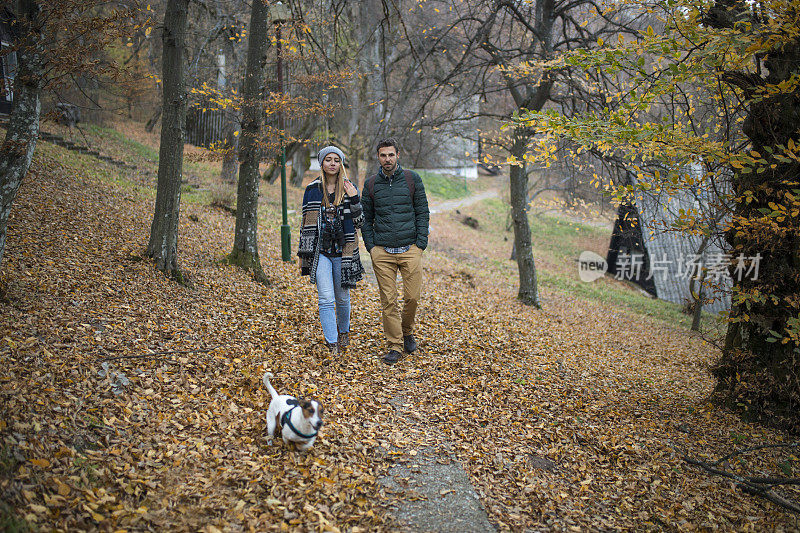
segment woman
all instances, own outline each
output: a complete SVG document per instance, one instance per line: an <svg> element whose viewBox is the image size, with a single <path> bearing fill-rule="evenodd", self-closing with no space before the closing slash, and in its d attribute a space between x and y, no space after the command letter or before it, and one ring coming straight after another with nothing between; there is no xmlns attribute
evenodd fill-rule
<svg viewBox="0 0 800 533"><path fill-rule="evenodd" d="M356 230L364 223L358 191L346 177L343 152L335 146L328 146L320 150L317 156L323 175L309 184L304 193L302 208L302 223L298 254L301 260L301 275L310 275L310 281L317 285L320 318L326 343L332 355L336 355L349 344L350 319L350 305L349 290L362 278L364 270L360 260Z"/></svg>

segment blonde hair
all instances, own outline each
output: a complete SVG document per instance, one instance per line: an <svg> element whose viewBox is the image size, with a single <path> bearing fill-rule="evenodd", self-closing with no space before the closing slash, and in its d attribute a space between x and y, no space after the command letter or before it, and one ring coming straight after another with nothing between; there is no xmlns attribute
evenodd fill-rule
<svg viewBox="0 0 800 533"><path fill-rule="evenodd" d="M340 205L344 197L345 191L344 184L344 180L348 179L346 170L344 165L344 161L340 161L340 168L336 178L336 184L334 194L334 201L333 205L336 206ZM330 203L327 191L326 180L326 174L323 168L321 179L321 184L323 191L323 204L326 208L330 207Z"/></svg>

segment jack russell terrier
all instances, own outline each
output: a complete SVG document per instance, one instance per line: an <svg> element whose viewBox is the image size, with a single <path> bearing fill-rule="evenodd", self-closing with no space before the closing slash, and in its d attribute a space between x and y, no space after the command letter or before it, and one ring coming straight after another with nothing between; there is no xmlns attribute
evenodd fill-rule
<svg viewBox="0 0 800 533"><path fill-rule="evenodd" d="M294 442L300 451L307 451L314 443L323 424L322 417L322 406L315 400L300 400L288 395L278 395L268 380L274 377L272 373L265 372L262 379L272 398L268 408L267 419L268 427L267 432L269 445L271 445L278 427L284 443Z"/></svg>

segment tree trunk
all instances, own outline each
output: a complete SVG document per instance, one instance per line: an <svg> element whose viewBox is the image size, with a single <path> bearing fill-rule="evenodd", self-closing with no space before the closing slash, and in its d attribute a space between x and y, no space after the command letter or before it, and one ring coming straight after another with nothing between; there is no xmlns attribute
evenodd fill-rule
<svg viewBox="0 0 800 533"><path fill-rule="evenodd" d="M163 49L162 61L163 83L163 112L159 156L158 182L155 209L147 251L148 255L155 260L156 268L179 281L183 281L178 265L177 256L177 249L185 126L186 121L187 99L185 91L184 60L188 0L170 0L167 4L162 35Z"/></svg>
<svg viewBox="0 0 800 533"><path fill-rule="evenodd" d="M692 277L689 282L689 291L694 303L692 310L693 320L692 319L691 331L699 331L703 307L704 303L703 286L707 271L703 270L700 278ZM709 234L704 237L696 252L697 256L702 256L706 249L711 238ZM695 284L698 283L698 289L695 293Z"/></svg>
<svg viewBox="0 0 800 533"><path fill-rule="evenodd" d="M296 187L301 187L305 173L309 167L310 150L308 146L302 145L297 147L292 157L292 174L290 184Z"/></svg>
<svg viewBox="0 0 800 533"><path fill-rule="evenodd" d="M348 175L350 180L360 191L363 187L363 180L360 179L360 161L362 154L360 147L354 144L351 144L350 154L348 158L348 162L349 166L348 171Z"/></svg>
<svg viewBox="0 0 800 533"><path fill-rule="evenodd" d="M273 158L268 160L268 165L266 169L262 175L262 179L266 181L269 184L273 184L280 176L281 169L280 166L280 156L276 159Z"/></svg>
<svg viewBox="0 0 800 533"><path fill-rule="evenodd" d="M385 31L392 28L387 22L386 3L379 0L365 0L357 2L350 2L351 39L359 44L356 48L356 69L361 75L353 77L346 92L348 111L346 123L346 131L342 133L347 145L348 161L357 168L356 154L360 152L362 157L371 157L374 152L373 139L385 137L385 130L389 122L384 113L387 106L394 107L387 98L386 78L383 70L374 68L375 64L392 65L395 58L387 58L382 55L381 43L387 39L393 42L390 34ZM352 182L359 186L359 176L354 172L349 172ZM388 46L393 55L399 53L400 46ZM332 52L333 42L329 46ZM387 120L381 122L382 117Z"/></svg>
<svg viewBox="0 0 800 533"><path fill-rule="evenodd" d="M704 302L703 284L706 274L704 270L699 280L692 278L690 281L689 289L694 301L694 305L692 311L692 318L691 331L699 332ZM694 292L694 285L696 281L698 281L698 287L697 293Z"/></svg>
<svg viewBox="0 0 800 533"><path fill-rule="evenodd" d="M285 151L286 161L292 161L294 165L297 156L297 152L300 151L306 154L305 159L307 162L302 165L305 171L309 166L308 161L310 149L304 143L295 141L288 143L285 147ZM266 180L269 184L273 184L281 175L280 160L280 154L274 159L270 160L270 165L263 174L262 179ZM307 139L314 135L317 124L317 120L304 120L298 127L295 137L302 140ZM301 183L295 182L296 178L292 176L288 177L289 183L294 186L300 187ZM295 167L293 166L293 173Z"/></svg>
<svg viewBox="0 0 800 533"><path fill-rule="evenodd" d="M239 127L236 110L231 109L225 109L223 132L225 140L225 145L221 173L221 179L224 183L228 183L232 184L236 183L239 163L239 136L235 134Z"/></svg>
<svg viewBox="0 0 800 533"><path fill-rule="evenodd" d="M220 175L222 183L235 184L237 180L239 161L239 137L236 133L238 129L238 123L233 110L226 110L223 129L224 143L224 151L221 171Z"/></svg>
<svg viewBox="0 0 800 533"><path fill-rule="evenodd" d="M797 178L800 173L800 163L787 158L783 160L772 158L769 154L781 154L781 146L800 145L800 93L795 89L793 93L786 93L751 101L743 131L751 141L752 148L768 160L750 173L738 172L733 181L735 203L733 223L726 237L731 246L731 255L735 258L741 254L746 258L761 256L757 280L752 274L739 277L733 264L730 269L734 284L733 299L728 328L721 357L711 370L717 380L715 392L724 402L741 407L750 414L777 424L793 432L800 432L800 280L800 218L787 212L785 217L774 216L777 206L787 206L790 212L797 201ZM769 73L765 81L774 87L781 83L788 83L800 70L800 39L793 44L769 52L764 63ZM733 74L729 80L751 94L756 94L760 80ZM754 83L748 90L745 83Z"/></svg>
<svg viewBox="0 0 800 533"><path fill-rule="evenodd" d="M162 113L162 108L160 105L155 111L151 117L147 122L145 126L145 130L149 133L152 132L155 126L161 117Z"/></svg>
<svg viewBox="0 0 800 533"><path fill-rule="evenodd" d="M516 128L511 154L518 159L520 165L511 165L510 170L510 197L514 230L516 257L518 267L520 284L518 298L522 303L540 308L538 293L536 269L532 252L531 234L529 225L527 209L528 187L527 188L528 178L523 157L526 152L528 136L523 128Z"/></svg>
<svg viewBox="0 0 800 533"><path fill-rule="evenodd" d="M31 0L19 0L16 5L17 15L17 24L22 41L21 46L17 53L18 69L14 89L14 104L9 120L6 136L0 151L0 265L2 262L7 234L7 227L12 205L23 180L30 166L38 137L41 106L40 96L42 88L45 65L41 48L42 44L40 9L38 2Z"/></svg>
<svg viewBox="0 0 800 533"><path fill-rule="evenodd" d="M348 173L350 180L360 190L362 185L359 179L359 160L363 147L364 131L379 120L374 116L374 106L364 106L365 101L371 97L374 89L370 75L374 73L372 66L378 62L378 58L374 54L378 49L368 43L375 40L377 30L375 23L381 16L378 10L378 2L370 1L363 1L350 3L353 37L355 42L359 43L356 68L366 75L354 76L349 85L349 89L346 93L348 99L349 109L346 136L347 141Z"/></svg>
<svg viewBox="0 0 800 533"><path fill-rule="evenodd" d="M224 109L224 119L223 132L225 147L221 172L221 179L223 183L228 183L232 184L236 183L239 160L239 135L236 134L239 127L239 110L232 108ZM237 57L233 45L233 41L229 40L226 46L225 61L225 66L231 74L236 72L238 64ZM231 76L226 75L224 84L229 85L227 81ZM220 89L225 89L225 87L220 87Z"/></svg>
<svg viewBox="0 0 800 533"><path fill-rule="evenodd" d="M260 180L259 167L261 152L260 146L263 118L264 67L266 62L268 19L268 7L263 0L254 0L252 4L251 18L248 30L248 39L247 62L242 94L244 100L242 119L241 160L237 198L236 219L233 249L228 258L228 262L253 272L255 279L262 283L269 283L261 265L258 250L257 227L259 184Z"/></svg>

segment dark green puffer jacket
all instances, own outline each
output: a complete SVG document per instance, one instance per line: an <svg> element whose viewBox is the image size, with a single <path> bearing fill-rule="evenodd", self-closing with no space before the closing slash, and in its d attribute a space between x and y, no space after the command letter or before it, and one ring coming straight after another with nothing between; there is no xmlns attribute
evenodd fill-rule
<svg viewBox="0 0 800 533"><path fill-rule="evenodd" d="M412 171L405 171L413 180L415 187L413 203L408 185L402 174L403 170L398 163L392 178L387 178L381 170L375 179L374 190L374 202L365 184L362 194L362 203L364 222L361 231L368 252L373 246L398 247L414 244L424 250L428 243L429 217L429 209L423 183L419 175Z"/></svg>

